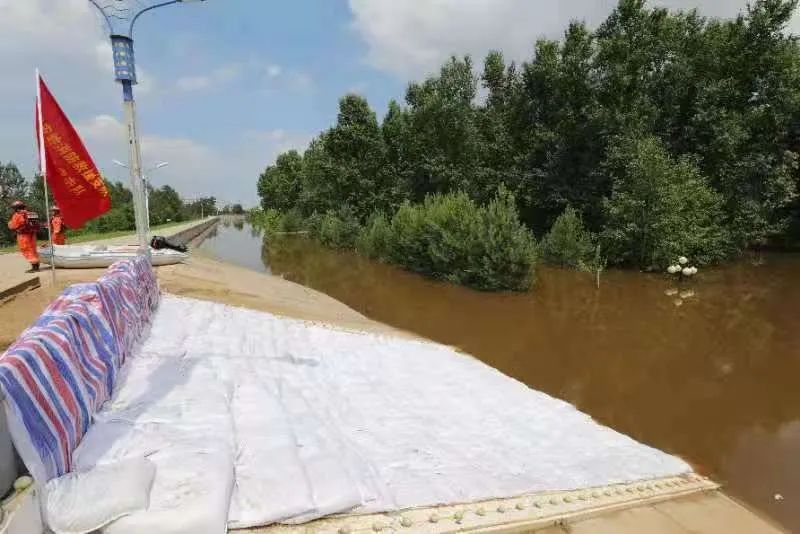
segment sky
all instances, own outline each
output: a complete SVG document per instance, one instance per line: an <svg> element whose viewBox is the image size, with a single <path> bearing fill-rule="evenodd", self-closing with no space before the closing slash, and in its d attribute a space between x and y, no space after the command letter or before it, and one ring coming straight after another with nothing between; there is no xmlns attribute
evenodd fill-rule
<svg viewBox="0 0 800 534"><path fill-rule="evenodd" d="M349 91L365 96L381 118L390 99L402 100L407 83L435 72L449 55L473 54L478 64L490 49L500 49L510 59L530 59L536 38L558 38L572 18L583 20L593 27L603 20L617 2L610 0L208 0L168 6L145 14L137 22L134 33L139 82L135 89L144 164L146 168L166 160L170 165L150 174L153 185L172 185L186 198L214 195L222 203L240 202L248 206L257 204L256 183L258 175L284 150L307 147L308 141L335 121L338 99ZM34 70L38 67L56 98L77 128L103 174L112 180L127 180L127 171L112 164L113 159L127 161L120 87L113 79L110 47L103 23L87 0L0 0L0 162L13 161L29 176L37 166L33 121L35 90ZM696 8L708 16L735 17L748 0L656 0L652 4L678 9ZM790 30L800 35L800 15L795 14ZM146 5L154 0L123 0Z"/></svg>

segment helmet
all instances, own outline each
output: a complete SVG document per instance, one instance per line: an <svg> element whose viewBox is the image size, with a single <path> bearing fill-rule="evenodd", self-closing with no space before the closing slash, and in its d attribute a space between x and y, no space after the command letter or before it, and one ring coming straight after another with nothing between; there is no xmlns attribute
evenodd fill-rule
<svg viewBox="0 0 800 534"><path fill-rule="evenodd" d="M59 207L54 205L51 209L52 212L60 212L60 208Z"/></svg>
<svg viewBox="0 0 800 534"><path fill-rule="evenodd" d="M15 200L11 205L12 208L15 209L20 209L25 208L25 203L19 200Z"/></svg>

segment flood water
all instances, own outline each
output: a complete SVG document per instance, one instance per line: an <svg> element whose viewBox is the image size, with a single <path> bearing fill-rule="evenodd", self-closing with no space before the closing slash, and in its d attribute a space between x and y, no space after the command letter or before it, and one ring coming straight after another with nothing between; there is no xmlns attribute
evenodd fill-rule
<svg viewBox="0 0 800 534"><path fill-rule="evenodd" d="M612 270L603 274L599 290L592 275L562 269L540 268L536 289L524 294L483 293L435 281L349 253L329 250L301 237L283 237L266 244L259 232L246 224L222 226L201 247L231 262L281 276L328 294L369 317L440 342L457 346L531 387L570 402L599 421L638 440L687 459L697 470L723 484L728 492L773 517L790 530L800 532L800 262L800 255L757 255L721 268L703 271L691 283L679 284L662 275L649 275Z"/></svg>

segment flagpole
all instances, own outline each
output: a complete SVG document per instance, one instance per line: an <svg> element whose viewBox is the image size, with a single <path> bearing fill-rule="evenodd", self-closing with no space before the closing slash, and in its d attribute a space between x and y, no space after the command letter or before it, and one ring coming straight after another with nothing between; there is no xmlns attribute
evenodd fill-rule
<svg viewBox="0 0 800 534"><path fill-rule="evenodd" d="M39 167L43 182L44 188L47 228L51 254L50 262L51 268L53 286L55 286L56 278L55 253L55 247L52 237L52 228L50 218L49 195L47 177L47 169L45 151L43 125L41 103L41 79L39 70L37 67L36 72L37 102L38 143L39 147Z"/></svg>

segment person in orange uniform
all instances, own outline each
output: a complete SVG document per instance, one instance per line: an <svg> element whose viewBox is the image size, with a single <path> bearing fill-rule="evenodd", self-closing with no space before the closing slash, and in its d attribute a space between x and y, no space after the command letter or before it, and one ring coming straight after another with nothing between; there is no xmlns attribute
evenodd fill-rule
<svg viewBox="0 0 800 534"><path fill-rule="evenodd" d="M51 227L51 233L52 243L55 245L66 245L66 228L60 213L60 209L55 205L51 210L51 217L50 221Z"/></svg>
<svg viewBox="0 0 800 534"><path fill-rule="evenodd" d="M38 219L35 215L27 211L25 204L18 200L12 203L13 214L8 224L8 228L16 233L18 248L25 259L31 264L31 269L27 272L35 272L39 271L39 256L37 251L36 234L39 228Z"/></svg>

